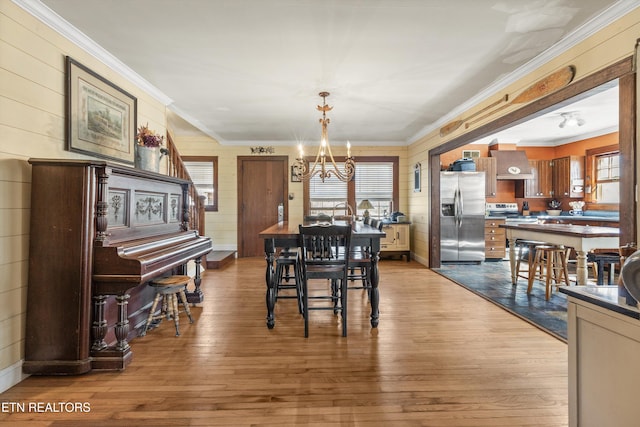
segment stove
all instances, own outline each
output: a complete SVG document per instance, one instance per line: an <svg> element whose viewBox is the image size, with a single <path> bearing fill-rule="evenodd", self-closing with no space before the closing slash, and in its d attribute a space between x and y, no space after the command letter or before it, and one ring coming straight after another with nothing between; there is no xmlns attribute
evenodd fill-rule
<svg viewBox="0 0 640 427"><path fill-rule="evenodd" d="M521 216L517 203L486 203L486 210L487 216L494 218L504 218L506 223L510 224L527 223L537 223L537 217L525 216Z"/></svg>

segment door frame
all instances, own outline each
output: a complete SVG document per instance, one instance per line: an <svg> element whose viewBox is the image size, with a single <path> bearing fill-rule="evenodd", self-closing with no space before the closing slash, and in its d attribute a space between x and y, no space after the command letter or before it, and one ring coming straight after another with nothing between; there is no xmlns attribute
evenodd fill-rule
<svg viewBox="0 0 640 427"><path fill-rule="evenodd" d="M237 217L236 222L237 233L238 255L244 253L244 248L242 236L243 235L242 218L242 205L244 193L244 186L242 182L242 169L245 164L254 161L271 161L284 162L285 166L283 176L283 196L284 212L283 217L284 221L288 221L288 215L289 211L288 204L288 186L289 156L237 156Z"/></svg>
<svg viewBox="0 0 640 427"><path fill-rule="evenodd" d="M492 121L430 150L429 157L430 187L429 191L430 209L429 242L429 268L437 268L441 266L440 253L440 219L439 215L440 183L440 155L481 138L521 123L558 108L564 103L568 104L570 99L615 79L619 79L619 143L621 158L621 166L627 171L634 171L620 178L620 245L636 241L636 211L635 194L636 172L636 75L633 65L633 56L629 56L603 69L576 81L571 84Z"/></svg>

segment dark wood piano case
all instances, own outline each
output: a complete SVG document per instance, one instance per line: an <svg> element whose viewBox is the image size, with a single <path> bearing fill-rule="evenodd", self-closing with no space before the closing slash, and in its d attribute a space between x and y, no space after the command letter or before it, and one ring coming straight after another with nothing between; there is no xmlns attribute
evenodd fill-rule
<svg viewBox="0 0 640 427"><path fill-rule="evenodd" d="M128 341L137 335L136 328L143 323L153 295L146 283L153 278L174 273L184 273L186 263L193 259L199 264L201 258L212 249L211 240L188 228L188 181L122 166L103 161L31 159L32 175L29 268L24 372L31 374L82 374L94 369L123 369L133 358ZM190 295L190 302L201 302L200 277L197 273L195 295Z"/></svg>

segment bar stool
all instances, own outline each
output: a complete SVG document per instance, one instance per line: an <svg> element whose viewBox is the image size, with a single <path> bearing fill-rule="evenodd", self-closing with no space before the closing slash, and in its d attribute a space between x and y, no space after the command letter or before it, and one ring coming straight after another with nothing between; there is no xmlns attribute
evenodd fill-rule
<svg viewBox="0 0 640 427"><path fill-rule="evenodd" d="M548 302L551 294L552 278L558 286L563 279L568 287L570 285L569 280L567 264L567 250L564 246L548 245L536 245L535 252L534 262L529 276L527 294L530 294L533 286L533 282L536 278L545 281L545 298ZM543 275L536 275L535 272L539 269Z"/></svg>
<svg viewBox="0 0 640 427"><path fill-rule="evenodd" d="M180 336L179 327L179 321L178 298L179 297L191 324L193 320L187 301L185 291L187 285L191 279L191 276L181 275L175 275L152 280L148 285L154 288L156 293L146 322L140 336L145 336L148 329L155 320L161 320L166 317L167 320L173 318L176 331L176 336ZM159 315L154 314L161 299L163 300L161 310Z"/></svg>
<svg viewBox="0 0 640 427"><path fill-rule="evenodd" d="M533 267L535 254L535 246L544 245L544 242L522 239L517 239L516 242L517 259L516 264L516 285L518 278L528 279L531 274L531 268ZM526 270L521 269L522 260L526 260L527 265ZM526 275L522 274L526 272Z"/></svg>

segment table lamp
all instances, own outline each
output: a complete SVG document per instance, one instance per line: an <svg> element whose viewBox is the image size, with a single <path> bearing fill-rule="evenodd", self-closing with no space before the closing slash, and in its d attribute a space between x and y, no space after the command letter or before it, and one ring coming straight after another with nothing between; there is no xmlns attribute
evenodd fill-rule
<svg viewBox="0 0 640 427"><path fill-rule="evenodd" d="M358 209L362 210L363 209L365 210L363 214L364 218L368 218L370 215L368 209L373 209L374 207L368 199L363 199L358 205Z"/></svg>

